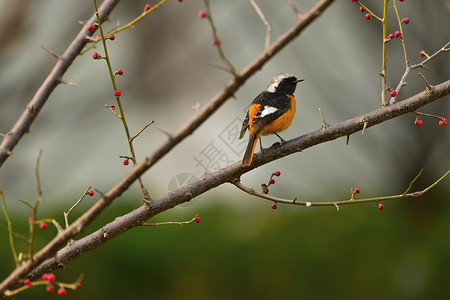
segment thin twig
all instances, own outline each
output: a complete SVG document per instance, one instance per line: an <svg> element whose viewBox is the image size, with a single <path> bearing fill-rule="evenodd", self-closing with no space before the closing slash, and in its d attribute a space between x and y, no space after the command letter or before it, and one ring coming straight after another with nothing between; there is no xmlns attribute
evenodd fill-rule
<svg viewBox="0 0 450 300"><path fill-rule="evenodd" d="M287 0L288 5L289 5L296 15L298 19L304 18L303 17L303 15L295 4L292 0Z"/></svg>
<svg viewBox="0 0 450 300"><path fill-rule="evenodd" d="M237 77L237 72L232 63L228 60L223 51L221 43L217 33L217 29L214 23L212 16L210 7L209 0L203 0L206 12L206 16L210 24L211 30L212 30L213 38L216 42L215 46L217 50L218 54L221 59L226 65L228 67L227 70L229 72L235 77Z"/></svg>
<svg viewBox="0 0 450 300"><path fill-rule="evenodd" d="M399 199L404 198L417 197L423 195L427 191L434 187L446 177L450 174L450 170L448 171L442 176L432 184L424 190L410 193L409 192L412 186L421 174L423 170L423 168L410 184L407 190L403 194L397 195L377 197L358 199L352 199L336 201L328 202L318 202L300 201L296 199L286 199L272 196L259 192L257 192L253 189L245 186L238 180L232 182L236 187L245 192L251 195L278 203L297 205L309 207L314 206L335 206L339 211L339 206L343 205L352 204L356 204L374 202L378 203L382 201Z"/></svg>
<svg viewBox="0 0 450 300"><path fill-rule="evenodd" d="M16 263L16 267L19 266L19 263L17 255L15 248L13 235L12 224L6 205L6 204L3 191L1 183L0 186L0 196L3 210L7 224L7 228L9 239L9 245L11 249L15 263ZM25 241L27 241L26 238Z"/></svg>
<svg viewBox="0 0 450 300"><path fill-rule="evenodd" d="M137 133L131 138L130 142L134 142L132 141L139 136L144 130L154 123L154 120L151 121L151 122L146 125Z"/></svg>
<svg viewBox="0 0 450 300"><path fill-rule="evenodd" d="M388 6L389 0L384 0L383 19L381 20L382 22L382 35L383 33L382 42L382 61L381 80L382 84L381 85L381 104L383 107L387 105L386 97L387 85L386 87L387 75L387 44L385 40L385 39L387 35L387 26L388 10Z"/></svg>
<svg viewBox="0 0 450 300"><path fill-rule="evenodd" d="M410 184L403 194L402 196L404 196L408 193L409 193L417 179L420 177L424 169L422 168L419 172L417 176L410 182Z"/></svg>
<svg viewBox="0 0 450 300"><path fill-rule="evenodd" d="M265 49L267 49L269 47L271 38L271 32L272 30L271 25L268 21L259 7L254 0L249 0L250 3L253 7L257 13L264 25L265 25L266 29L265 45Z"/></svg>
<svg viewBox="0 0 450 300"><path fill-rule="evenodd" d="M188 221L172 221L153 223L142 222L141 221L140 226L153 226L170 225L181 225L179 226L190 224L194 222L199 222L198 220L199 216L197 215L190 220Z"/></svg>
<svg viewBox="0 0 450 300"><path fill-rule="evenodd" d="M406 79L412 69L413 70L419 68L425 68L426 70L426 64L437 57L439 55L450 50L449 45L450 47L450 42L447 42L443 47L430 56L426 56L428 57L423 61L419 63L412 65L407 64L405 71L399 83L396 88L397 93L403 86L406 86ZM394 104L396 99L395 97L391 97L390 104ZM405 58L406 60L406 55Z"/></svg>
<svg viewBox="0 0 450 300"><path fill-rule="evenodd" d="M65 224L67 229L69 226L68 217L71 212L72 211L80 204L83 199L87 196L89 191L92 187L93 186L89 186L86 190L85 192L78 200L68 211L63 213L64 214Z"/></svg>
<svg viewBox="0 0 450 300"><path fill-rule="evenodd" d="M34 242L35 222L37 216L37 212L40 202L41 204L42 198L42 192L39 172L40 162L42 155L43 151L41 150L40 149L36 163L35 172L36 182L37 198L32 210L32 215L31 220L29 220L29 254L30 260L33 264L34 245Z"/></svg>
<svg viewBox="0 0 450 300"><path fill-rule="evenodd" d="M104 52L104 57L107 63L108 71L112 83L113 91L118 90L113 70L111 65L111 61L109 57L107 45L106 43L107 39L104 33L102 24L97 5L97 0L93 0L95 10L97 18L97 22L100 33L102 39L102 43ZM120 119L124 128L133 164L136 165L136 156L134 148L133 141L136 136L132 138L130 132L125 116L124 110L119 96L117 96L116 100L120 113ZM144 185L143 181L141 177L137 179L141 190L144 197L144 202L149 203L151 199L149 193L147 189ZM147 13L151 11L151 9L144 13L140 16L144 17ZM164 0L160 2L160 6L161 4L168 0ZM155 7L152 8L155 9Z"/></svg>

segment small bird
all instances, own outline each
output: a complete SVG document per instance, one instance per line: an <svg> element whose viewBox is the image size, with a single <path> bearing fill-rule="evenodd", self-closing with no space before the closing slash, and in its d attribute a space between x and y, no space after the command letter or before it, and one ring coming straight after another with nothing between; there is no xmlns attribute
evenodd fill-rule
<svg viewBox="0 0 450 300"><path fill-rule="evenodd" d="M255 147L258 139L262 136L274 134L280 138L281 142L286 142L277 134L287 129L291 124L296 111L296 100L294 94L298 82L304 81L304 79L297 79L294 75L287 73L280 73L274 77L265 90L258 95L253 101L248 111L242 126L239 139L243 137L247 129L249 130L249 140L247 148L242 161L242 166L249 166L252 161Z"/></svg>

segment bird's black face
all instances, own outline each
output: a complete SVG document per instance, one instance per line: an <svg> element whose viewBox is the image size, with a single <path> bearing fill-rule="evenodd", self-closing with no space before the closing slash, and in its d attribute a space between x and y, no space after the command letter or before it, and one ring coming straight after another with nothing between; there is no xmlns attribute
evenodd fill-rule
<svg viewBox="0 0 450 300"><path fill-rule="evenodd" d="M270 92L278 92L291 95L295 92L297 83L302 81L305 79L298 79L294 76L286 73L282 73L274 77L266 90Z"/></svg>

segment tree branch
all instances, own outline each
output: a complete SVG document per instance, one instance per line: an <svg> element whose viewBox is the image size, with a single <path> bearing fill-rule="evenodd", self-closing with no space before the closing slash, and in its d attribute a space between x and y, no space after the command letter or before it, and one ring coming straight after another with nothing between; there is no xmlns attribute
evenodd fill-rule
<svg viewBox="0 0 450 300"><path fill-rule="evenodd" d="M0 294L18 282L19 279L25 276L46 259L55 255L58 250L73 237L83 231L85 227L95 219L117 198L140 176L185 138L191 134L230 98L249 78L282 49L292 41L328 7L335 0L321 0L302 18L297 20L295 24L268 47L249 65L232 79L230 83L199 112L196 117L182 127L174 134L151 155L146 157L144 161L140 163L125 177L115 186L101 197L92 207L65 230L61 232L41 250L34 255L34 263L26 262L12 272L0 285ZM88 30L86 24L66 51L56 65L34 97L21 117L11 131L5 136L0 148L0 167L12 152L14 147L29 128L50 94L59 82L62 76L86 43L85 37ZM102 19L110 12L118 0L107 0L99 7L99 13ZM105 232L104 237L108 240L116 235L112 236ZM91 24L95 22L95 15L86 23ZM152 211L158 204L154 202L148 211ZM93 241L91 249L99 246ZM23 129L16 132L16 126ZM133 227L142 223L133 223ZM123 232L131 228L124 227ZM65 64L59 65L61 60ZM49 89L47 81L51 83ZM41 90L46 91L43 95ZM222 183L218 182L216 186Z"/></svg>
<svg viewBox="0 0 450 300"><path fill-rule="evenodd" d="M44 273L63 266L81 255L94 249L135 226L139 226L148 219L160 213L192 199L207 191L225 183L231 183L240 178L241 175L269 162L325 142L349 135L362 130L365 122L367 123L367 128L410 112L450 94L450 80L433 87L430 94L423 92L417 94L401 102L381 108L360 116L315 131L286 142L281 145L274 145L261 153L256 153L250 166L243 168L239 162L213 173L204 174L200 179L190 184L179 188L159 198L155 199L150 208L144 205L123 216L119 217L95 232L77 241L73 241L70 245L58 251L57 255L51 258L61 246L78 233L103 210L103 205L106 205L119 196L140 176L148 169L148 160L144 161L137 165L131 172L109 191L92 207L68 228L56 236L49 244L36 254L34 258L36 262L43 263L37 267L33 266L29 262L16 269L0 286L0 292L15 285L20 278L31 272L31 278L36 278Z"/></svg>
<svg viewBox="0 0 450 300"><path fill-rule="evenodd" d="M40 86L22 114L8 133L3 136L3 140L0 146L0 168L12 153L13 149L19 142L25 133L29 131L31 126L53 91L62 81L62 77L79 54L88 41L87 37L93 34L86 29L89 25L97 22L95 13L85 24L69 46L61 56L59 56L56 64L41 86ZM99 14L102 21L104 21L119 1L120 0L105 0L99 8Z"/></svg>

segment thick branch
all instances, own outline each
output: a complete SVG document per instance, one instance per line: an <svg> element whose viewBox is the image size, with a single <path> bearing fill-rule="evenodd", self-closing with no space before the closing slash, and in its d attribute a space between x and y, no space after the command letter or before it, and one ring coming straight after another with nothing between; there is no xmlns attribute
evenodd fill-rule
<svg viewBox="0 0 450 300"><path fill-rule="evenodd" d="M195 118L181 128L174 134L150 156L146 157L144 161L137 165L125 178L109 191L92 207L68 228L59 234L39 252L34 255L35 264L28 262L22 265L11 273L9 277L0 284L0 293L15 284L19 279L29 273L34 267L53 255L66 243L73 237L83 231L84 228L100 215L103 210L111 204L113 200L117 198L140 176L185 138L192 133L219 108L227 100L232 97L239 88L270 59L294 39L326 9L334 0L321 0L300 20L266 49L250 64L236 76L232 80L216 97L197 114ZM18 120L15 126L5 137L0 147L0 167L10 154L13 148L28 129L50 94L59 82L61 77L81 50L85 43L84 38L88 29L83 28L64 54L69 52L72 56L68 55L62 62L69 61L59 67L60 60L29 105L31 113L25 111L23 116ZM103 19L107 11L104 7L110 4L112 9L118 0L110 0L104 2L98 11ZM33 100L39 101L39 109L35 108ZM88 21L89 25L95 22L95 15ZM21 127L22 131L15 131L16 126ZM53 82L48 89L47 81ZM150 211L154 208L156 204L152 204ZM46 91L43 96L41 90ZM104 235L109 239L108 234Z"/></svg>
<svg viewBox="0 0 450 300"><path fill-rule="evenodd" d="M280 145L275 145L267 149L262 153L255 154L251 165L243 168L239 162L214 173L206 174L196 181L167 194L155 200L149 209L144 205L127 214L116 219L95 232L71 244L58 252L56 257L48 259L31 273L33 278L40 276L43 272L48 272L69 262L81 255L92 250L133 227L138 226L150 218L160 213L192 199L207 191L225 183L239 179L241 175L269 162L319 144L352 134L362 130L365 122L367 122L367 128L415 110L425 105L450 94L450 80L433 87L431 94L422 92L396 104L381 108L368 113L304 135ZM141 162L132 172L110 191L103 196L108 200L102 198L101 201L110 201L118 191L123 191L147 169L146 162ZM53 244L59 244L64 243L68 233L64 231L61 236L57 236L48 246L35 255L35 259L45 254L46 248ZM73 224L69 230L81 225L90 214L92 210L96 210L97 204Z"/></svg>
<svg viewBox="0 0 450 300"><path fill-rule="evenodd" d="M29 131L32 124L35 119L53 91L62 80L63 76L70 66L80 53L88 41L86 37L93 34L86 29L89 25L97 22L95 13L81 29L70 45L58 59L54 67L43 83L33 97L22 114L8 133L4 135L3 141L0 145L0 168L11 154L14 148L19 142L23 135ZM105 0L99 8L99 14L102 21L104 21L118 2L120 0Z"/></svg>

